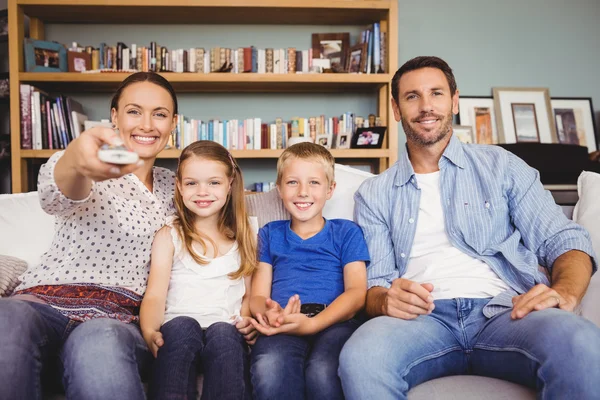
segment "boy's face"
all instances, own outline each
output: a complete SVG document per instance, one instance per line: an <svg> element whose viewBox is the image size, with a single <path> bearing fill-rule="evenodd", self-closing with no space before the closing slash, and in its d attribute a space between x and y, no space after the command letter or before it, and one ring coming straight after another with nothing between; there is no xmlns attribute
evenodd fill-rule
<svg viewBox="0 0 600 400"><path fill-rule="evenodd" d="M293 221L300 222L309 222L320 221L322 218L322 210L326 201L330 199L335 188L335 182L329 183L327 177L325 166L320 161L307 159L289 158L283 166L283 170L280 184L278 186L279 193L285 207L290 213Z"/></svg>

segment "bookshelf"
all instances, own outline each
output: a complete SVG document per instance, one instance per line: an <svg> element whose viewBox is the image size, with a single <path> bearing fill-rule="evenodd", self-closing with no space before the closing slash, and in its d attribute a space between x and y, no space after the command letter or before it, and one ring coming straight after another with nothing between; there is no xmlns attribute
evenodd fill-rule
<svg viewBox="0 0 600 400"><path fill-rule="evenodd" d="M72 92L100 93L114 91L128 73L93 74L24 72L23 47L25 14L30 18L30 38L45 40L45 23L133 24L258 24L281 25L292 24L315 25L368 25L379 21L387 30L387 69L391 74L296 74L162 73L173 85L178 93L212 92L303 93L364 93L377 98L377 113L388 127L382 149L332 149L334 157L342 159L368 160L377 163L381 172L397 160L397 126L390 106L391 78L397 67L397 1L392 0L132 0L125 2L118 0L8 0L9 24L10 88L11 93L19 93L19 85L25 82L51 93ZM13 193L27 191L30 187L28 171L32 164L48 158L58 150L24 150L20 148L20 96L11 96L10 103L12 186ZM235 150L231 152L235 158L258 159L276 159L283 150ZM170 149L160 153L159 158L177 158L181 151Z"/></svg>

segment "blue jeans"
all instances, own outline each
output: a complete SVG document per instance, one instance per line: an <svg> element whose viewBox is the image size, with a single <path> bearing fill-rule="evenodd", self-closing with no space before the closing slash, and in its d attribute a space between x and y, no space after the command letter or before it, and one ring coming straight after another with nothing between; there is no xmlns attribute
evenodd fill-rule
<svg viewBox="0 0 600 400"><path fill-rule="evenodd" d="M142 368L151 361L151 356L137 326L105 318L96 319L81 323L70 320L48 305L15 299L0 299L0 383L0 399L42 399L42 375L53 374L62 378L62 382L67 398L80 399L144 399L144 393L140 375Z"/></svg>
<svg viewBox="0 0 600 400"><path fill-rule="evenodd" d="M195 319L182 316L170 320L161 327L164 343L157 353L150 384L149 397L153 399L197 399L197 372L202 371L204 375L202 394L202 399L230 399L235 400L250 399L251 394L249 378L249 362L248 347L243 337L234 325L222 322L212 324L204 332Z"/></svg>
<svg viewBox="0 0 600 400"><path fill-rule="evenodd" d="M488 320L481 311L490 299L459 299L435 301L435 308L432 314L409 321L390 317L377 317L364 324L347 343L340 356L340 376L346 397L350 399L406 399L408 391L420 383L439 377L462 374L482 375L510 381L536 389L540 399L598 398L600 377L600 329L589 321L572 313L554 308L533 312L520 320L511 320L510 310L501 313Z"/></svg>
<svg viewBox="0 0 600 400"><path fill-rule="evenodd" d="M336 324L312 336L294 336L282 334L271 336L260 336L257 341L251 353L251 373L255 399L261 400L266 399L284 400L305 399L326 399L330 400L343 399L343 393L337 373L339 362L339 354L344 344L360 324L357 320L353 319L348 321Z"/></svg>

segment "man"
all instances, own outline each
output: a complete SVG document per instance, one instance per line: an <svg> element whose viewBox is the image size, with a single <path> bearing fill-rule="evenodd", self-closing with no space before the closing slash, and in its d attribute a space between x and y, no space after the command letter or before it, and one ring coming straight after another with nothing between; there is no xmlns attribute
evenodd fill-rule
<svg viewBox="0 0 600 400"><path fill-rule="evenodd" d="M512 154L496 146L463 145L452 135L452 118L458 111L458 92L452 70L443 60L435 57L418 57L401 66L392 80L392 104L396 121L402 122L407 139L407 151L393 167L363 184L355 196L355 218L364 231L372 261L368 271L367 315L373 318L358 329L346 344L341 354L339 372L347 399L405 399L409 390L422 382L447 375L476 374L508 380L536 388L542 398L590 398L598 395L597 384L600 380L600 328L573 313L584 295L592 274L597 268L588 234L582 228L566 218L539 181L538 173Z"/></svg>

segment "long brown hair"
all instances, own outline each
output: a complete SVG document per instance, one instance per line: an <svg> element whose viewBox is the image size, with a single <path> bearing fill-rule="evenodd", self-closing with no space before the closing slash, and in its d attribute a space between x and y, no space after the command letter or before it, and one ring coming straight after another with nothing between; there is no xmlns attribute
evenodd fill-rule
<svg viewBox="0 0 600 400"><path fill-rule="evenodd" d="M229 275L231 279L237 279L241 277L251 275L256 267L256 236L251 228L246 210L243 178L239 166L228 150L216 142L203 140L192 143L183 150L180 156L177 172L177 178L178 184L175 191L175 204L178 217L175 222L187 250L196 262L201 265L206 265L208 261L200 257L193 248L192 243L196 240L202 247L203 253L206 254L207 248L207 243L211 243L217 255L218 249L214 240L196 229L194 223L196 215L185 206L179 187L182 182L182 170L185 162L191 158L198 158L222 163L226 168L228 177L231 181L231 188L225 204L219 213L218 228L226 237L237 241L241 260L240 267L237 271Z"/></svg>

